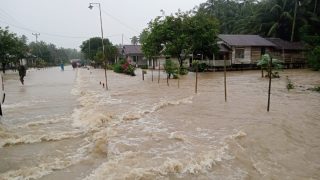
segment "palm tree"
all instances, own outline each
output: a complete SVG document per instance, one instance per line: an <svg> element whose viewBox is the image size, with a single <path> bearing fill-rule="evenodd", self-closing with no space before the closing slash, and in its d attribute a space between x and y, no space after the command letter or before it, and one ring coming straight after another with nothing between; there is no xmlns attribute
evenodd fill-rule
<svg viewBox="0 0 320 180"><path fill-rule="evenodd" d="M138 37L134 36L131 38L131 42L133 45L137 45L139 41Z"/></svg>

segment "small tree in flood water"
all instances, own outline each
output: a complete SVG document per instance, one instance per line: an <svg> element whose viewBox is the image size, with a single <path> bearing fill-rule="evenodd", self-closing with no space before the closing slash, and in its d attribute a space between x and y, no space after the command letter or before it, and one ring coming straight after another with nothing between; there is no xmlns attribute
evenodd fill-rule
<svg viewBox="0 0 320 180"><path fill-rule="evenodd" d="M267 71L267 75L264 77L270 77L269 71L270 73L269 66L270 68L269 63L271 59L271 58L269 54L263 54L261 60L260 59L257 63L257 65L261 67L262 78L263 76L264 78L263 71L265 70ZM281 64L282 62L276 59L272 59L272 67L270 67L274 70L279 70L283 69L283 65ZM271 75L272 78L278 78L280 77L278 72L276 71L274 72L272 72Z"/></svg>
<svg viewBox="0 0 320 180"><path fill-rule="evenodd" d="M178 71L178 65L170 59L167 59L164 65L165 72L166 72L169 79L171 78L171 74L173 77L177 77Z"/></svg>

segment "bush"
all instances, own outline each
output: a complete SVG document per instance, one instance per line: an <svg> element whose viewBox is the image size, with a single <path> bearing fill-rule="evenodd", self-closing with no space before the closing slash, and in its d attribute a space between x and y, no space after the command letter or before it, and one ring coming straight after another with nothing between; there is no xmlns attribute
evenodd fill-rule
<svg viewBox="0 0 320 180"><path fill-rule="evenodd" d="M140 65L139 67L142 69L148 69L148 65Z"/></svg>
<svg viewBox="0 0 320 180"><path fill-rule="evenodd" d="M188 69L185 67L181 67L179 70L179 74L182 75L184 75L188 74Z"/></svg>
<svg viewBox="0 0 320 180"><path fill-rule="evenodd" d="M122 73L127 74L133 76L135 76L134 70L135 72L135 67L127 62L125 61L120 61L116 64L115 64L113 68L114 72L118 73Z"/></svg>
<svg viewBox="0 0 320 180"><path fill-rule="evenodd" d="M171 75L176 76L178 73L178 65L170 59L167 59L164 65L165 72L166 72L170 79Z"/></svg>
<svg viewBox="0 0 320 180"><path fill-rule="evenodd" d="M121 64L115 64L113 68L114 72L118 73L122 73L123 71Z"/></svg>
<svg viewBox="0 0 320 180"><path fill-rule="evenodd" d="M320 69L320 46L316 46L308 55L308 63L311 68L316 71L319 71Z"/></svg>
<svg viewBox="0 0 320 180"><path fill-rule="evenodd" d="M286 86L288 91L295 88L294 87L294 86L292 82L287 75L287 86Z"/></svg>
<svg viewBox="0 0 320 180"><path fill-rule="evenodd" d="M207 64L205 63L199 63L198 61L194 61L192 64L191 69L191 71L195 72L197 69L198 67L198 72L204 72L207 68Z"/></svg>
<svg viewBox="0 0 320 180"><path fill-rule="evenodd" d="M320 93L320 85L318 86L317 86L313 88L308 88L308 90L315 91Z"/></svg>

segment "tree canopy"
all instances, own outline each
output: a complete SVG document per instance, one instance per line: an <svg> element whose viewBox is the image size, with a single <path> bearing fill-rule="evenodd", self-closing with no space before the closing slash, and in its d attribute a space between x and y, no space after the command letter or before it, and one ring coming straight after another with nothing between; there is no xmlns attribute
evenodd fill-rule
<svg viewBox="0 0 320 180"><path fill-rule="evenodd" d="M173 15L163 17L159 16L149 23L149 27L145 29L140 35L140 39L142 46L142 50L145 54L149 58L160 55L160 54L165 55L180 59L180 66L182 66L183 59L180 54L182 53L186 55L192 53L200 53L206 56L212 56L212 54L216 49L216 40L218 32L218 21L214 18L205 14L194 14L190 12L185 13L180 11Z"/></svg>
<svg viewBox="0 0 320 180"><path fill-rule="evenodd" d="M108 39L104 39L103 41L105 50L105 54L104 52L105 57L103 57L102 48L102 41L100 37L94 37L84 41L83 41L81 47L80 45L81 51L84 55L86 59L94 60L96 63L101 64L103 63L106 58L109 63L114 61L115 57L117 54L117 47L112 44Z"/></svg>
<svg viewBox="0 0 320 180"><path fill-rule="evenodd" d="M320 9L318 0L260 0L262 1L254 0L207 0L207 2L201 4L196 12L201 13L205 13L220 20L220 32L226 34L258 34L267 37L277 37L286 40L294 40L292 41L304 40L304 36L309 35L319 35L320 23ZM292 35L293 39L290 39Z"/></svg>

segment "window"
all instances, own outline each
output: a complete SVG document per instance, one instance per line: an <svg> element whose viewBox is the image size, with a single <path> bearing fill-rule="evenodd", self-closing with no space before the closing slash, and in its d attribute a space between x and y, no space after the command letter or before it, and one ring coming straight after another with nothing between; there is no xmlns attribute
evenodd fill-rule
<svg viewBox="0 0 320 180"><path fill-rule="evenodd" d="M242 49L238 48L240 49L235 49L235 58L242 59L244 59L244 49Z"/></svg>

